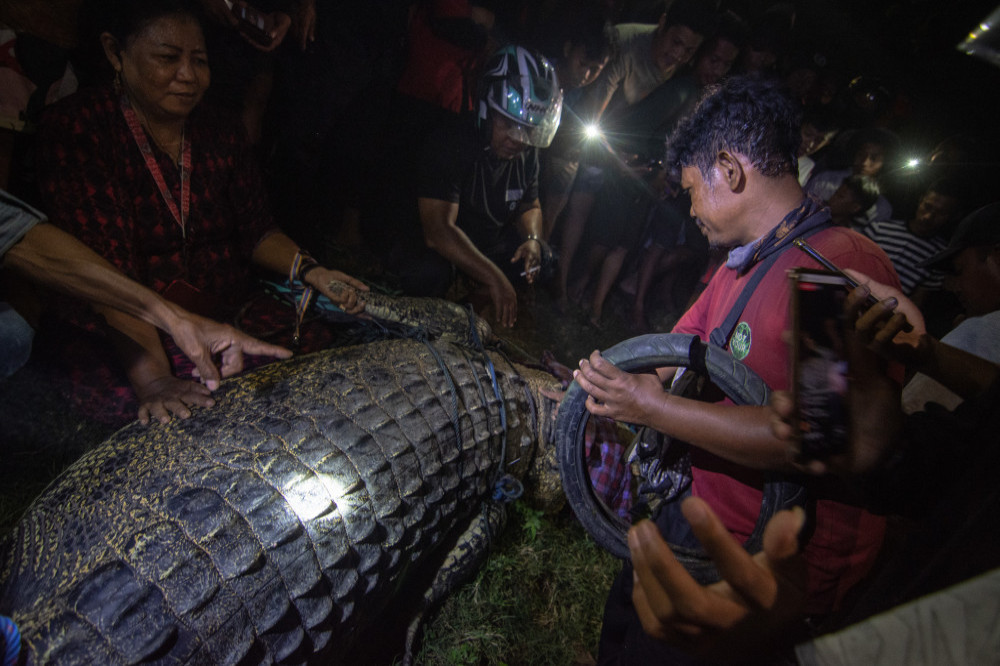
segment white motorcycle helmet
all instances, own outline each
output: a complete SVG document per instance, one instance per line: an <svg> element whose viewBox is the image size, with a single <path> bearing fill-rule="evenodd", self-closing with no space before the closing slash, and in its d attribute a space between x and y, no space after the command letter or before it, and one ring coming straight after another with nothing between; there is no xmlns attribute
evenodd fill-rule
<svg viewBox="0 0 1000 666"><path fill-rule="evenodd" d="M488 127L489 109L495 111L513 122L508 134L512 139L535 147L544 148L550 145L560 123L562 104L562 95L554 68L544 56L519 46L505 46L493 54L486 63L481 80L478 116L479 127Z"/></svg>

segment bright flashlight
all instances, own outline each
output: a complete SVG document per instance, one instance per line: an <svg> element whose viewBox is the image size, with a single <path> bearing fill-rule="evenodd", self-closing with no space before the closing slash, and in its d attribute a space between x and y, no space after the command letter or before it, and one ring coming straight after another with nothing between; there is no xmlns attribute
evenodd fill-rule
<svg viewBox="0 0 1000 666"><path fill-rule="evenodd" d="M911 158L907 160L906 165L909 168L915 168L919 166L921 162L919 158Z"/></svg>
<svg viewBox="0 0 1000 666"><path fill-rule="evenodd" d="M602 133L598 125L594 124L589 124L584 127L584 134L587 139L598 139L602 137Z"/></svg>

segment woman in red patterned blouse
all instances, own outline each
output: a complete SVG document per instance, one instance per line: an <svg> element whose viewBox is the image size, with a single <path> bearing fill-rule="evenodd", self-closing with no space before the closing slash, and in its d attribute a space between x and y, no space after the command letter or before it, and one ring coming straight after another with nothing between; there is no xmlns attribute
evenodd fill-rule
<svg viewBox="0 0 1000 666"><path fill-rule="evenodd" d="M79 93L50 108L39 133L39 181L51 221L68 230L131 277L197 313L227 322L235 316L253 292L252 264L313 287L349 313L362 312L364 284L346 274L320 266L300 252L296 244L276 227L263 197L263 184L241 124L198 105L211 80L204 38L196 7L183 0L135 0L121 2L100 42L115 75L114 85ZM99 311L111 326L111 336L139 402L139 420L186 418L191 406L212 406L211 394L201 383L181 377L186 370L173 363L172 342L162 341L152 326L114 310Z"/></svg>

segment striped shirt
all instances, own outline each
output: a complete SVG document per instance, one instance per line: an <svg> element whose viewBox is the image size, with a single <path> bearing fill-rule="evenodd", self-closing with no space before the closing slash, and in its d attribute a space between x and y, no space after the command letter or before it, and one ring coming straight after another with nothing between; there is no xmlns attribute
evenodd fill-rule
<svg viewBox="0 0 1000 666"><path fill-rule="evenodd" d="M903 292L909 296L918 286L930 290L939 290L943 287L944 274L940 271L922 267L918 265L947 247L947 242L938 236L928 239L920 238L909 231L906 223L894 220L873 221L863 229L864 233L877 243L889 256L901 282Z"/></svg>

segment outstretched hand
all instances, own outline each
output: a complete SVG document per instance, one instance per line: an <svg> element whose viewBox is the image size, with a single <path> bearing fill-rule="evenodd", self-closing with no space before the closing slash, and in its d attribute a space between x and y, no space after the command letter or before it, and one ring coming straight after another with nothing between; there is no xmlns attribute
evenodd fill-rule
<svg viewBox="0 0 1000 666"><path fill-rule="evenodd" d="M695 656L720 660L745 660L768 653L799 617L805 596L806 571L804 561L798 553L798 535L806 516L800 508L778 512L766 525L762 552L752 556L743 549L703 500L692 497L684 501L682 511L702 545L714 561L722 577L720 582L707 586L698 584L676 559L654 523L644 520L630 529L628 539L634 570L633 602L644 630L651 636Z"/></svg>
<svg viewBox="0 0 1000 666"><path fill-rule="evenodd" d="M217 389L221 380L243 371L243 354L267 356L282 359L291 357L292 351L279 346L263 342L232 327L176 308L177 319L168 326L167 331L181 350L195 365L194 373L211 392ZM216 357L222 362L216 367Z"/></svg>

